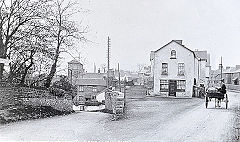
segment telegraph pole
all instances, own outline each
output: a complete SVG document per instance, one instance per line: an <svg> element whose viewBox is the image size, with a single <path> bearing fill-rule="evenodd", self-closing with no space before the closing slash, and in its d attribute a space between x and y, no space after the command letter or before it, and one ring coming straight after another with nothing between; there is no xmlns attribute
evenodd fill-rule
<svg viewBox="0 0 240 142"><path fill-rule="evenodd" d="M222 62L222 57L221 55L221 59L220 70L221 81L221 85L223 83L222 76L222 67L223 69Z"/></svg>
<svg viewBox="0 0 240 142"><path fill-rule="evenodd" d="M110 39L108 35L108 42L107 55L107 91L109 88L109 76L110 62Z"/></svg>
<svg viewBox="0 0 240 142"><path fill-rule="evenodd" d="M119 86L119 90L121 93L121 89L120 76L120 71L119 62L118 65L118 76Z"/></svg>

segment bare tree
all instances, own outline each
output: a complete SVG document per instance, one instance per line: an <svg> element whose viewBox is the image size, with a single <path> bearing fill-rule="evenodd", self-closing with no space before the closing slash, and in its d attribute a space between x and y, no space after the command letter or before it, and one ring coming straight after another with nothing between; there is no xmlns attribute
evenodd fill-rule
<svg viewBox="0 0 240 142"><path fill-rule="evenodd" d="M73 8L77 6L77 3L75 2L68 1L68 2L64 0L57 0L52 2L50 10L46 17L46 23L48 24L49 28L49 33L51 33L51 39L54 45L53 47L54 53L53 63L51 67L50 71L45 82L45 87L49 87L51 84L52 79L55 73L56 73L57 65L60 55L61 51L66 51L67 47L72 47L74 44L74 40L84 40L83 32L84 33L86 32L86 28L82 31L80 32L75 21L71 20L72 16L78 12Z"/></svg>
<svg viewBox="0 0 240 142"><path fill-rule="evenodd" d="M38 0L34 1L28 0L10 0L10 2L6 3L6 0L0 0L0 58L9 59L11 55L9 51L12 48L16 45L16 42L22 39L21 32L21 28L22 28L27 24L33 20L38 19L40 15L41 17L39 10L42 5L47 0ZM4 64L0 64L0 78L1 80L3 74Z"/></svg>
<svg viewBox="0 0 240 142"><path fill-rule="evenodd" d="M146 65L144 64L137 64L138 70L137 72L142 72L144 68Z"/></svg>

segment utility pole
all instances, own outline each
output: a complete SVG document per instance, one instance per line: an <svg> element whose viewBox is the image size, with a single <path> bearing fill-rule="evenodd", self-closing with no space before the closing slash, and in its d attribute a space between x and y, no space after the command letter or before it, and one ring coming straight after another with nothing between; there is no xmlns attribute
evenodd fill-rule
<svg viewBox="0 0 240 142"><path fill-rule="evenodd" d="M220 77L221 81L221 85L223 83L222 76L222 67L223 69L222 62L222 57L221 55L221 59L220 70L220 75L221 79Z"/></svg>
<svg viewBox="0 0 240 142"><path fill-rule="evenodd" d="M96 66L94 61L94 73L96 73Z"/></svg>
<svg viewBox="0 0 240 142"><path fill-rule="evenodd" d="M109 88L109 76L110 62L110 39L108 35L108 42L107 55L107 91Z"/></svg>
<svg viewBox="0 0 240 142"><path fill-rule="evenodd" d="M118 76L119 88L120 93L121 92L121 88L120 77L120 71L119 62L118 65Z"/></svg>

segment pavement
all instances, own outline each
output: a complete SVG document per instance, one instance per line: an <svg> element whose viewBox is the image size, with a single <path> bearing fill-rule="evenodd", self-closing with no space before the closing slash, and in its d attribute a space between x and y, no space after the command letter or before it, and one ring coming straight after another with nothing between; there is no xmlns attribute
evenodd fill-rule
<svg viewBox="0 0 240 142"><path fill-rule="evenodd" d="M161 141L165 142L197 141L201 142L216 141L231 141L234 134L233 130L235 109L239 105L240 97L240 93L228 92L229 98L229 108L226 110L223 102L221 108L214 108L214 104L213 100L209 105L208 109L205 108L204 99L195 98L189 99L177 99L154 97L148 97L132 98L127 101L127 105L125 118L116 121L112 121L112 117L110 114L98 112L83 112L74 114L43 119L24 121L0 126L0 141L137 141L135 142L144 141Z"/></svg>

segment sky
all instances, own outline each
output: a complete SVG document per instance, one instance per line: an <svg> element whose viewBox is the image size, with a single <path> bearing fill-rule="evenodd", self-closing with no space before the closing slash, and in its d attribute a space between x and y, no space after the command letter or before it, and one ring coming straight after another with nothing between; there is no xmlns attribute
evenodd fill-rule
<svg viewBox="0 0 240 142"><path fill-rule="evenodd" d="M240 64L240 50L239 46L240 36L240 0L79 0L80 8L89 10L86 12L82 12L75 17L76 21L80 22L84 25L88 26L89 31L85 36L92 42L84 43L79 43L78 51L73 53L75 57L79 56L78 52L81 53L80 56L85 59L84 68L89 72L93 72L94 64L95 62L96 68L100 68L101 64L107 63L107 36L111 38L111 53L110 68L117 68L117 63L120 63L120 68L124 70L137 70L137 64L143 64L150 65L150 52L158 49L172 40L183 40L183 44L191 50L207 50L211 57L211 65L213 69L217 68L222 55L223 60L223 66L235 66L236 64ZM60 66L67 67L67 62L71 60L72 56L64 55L65 59Z"/></svg>

